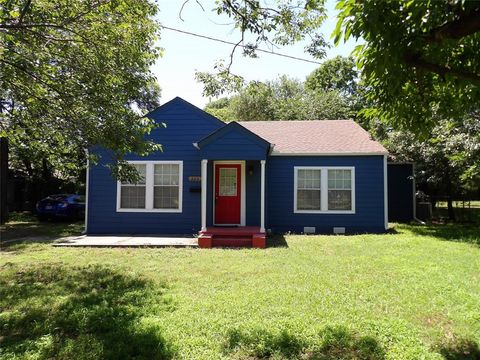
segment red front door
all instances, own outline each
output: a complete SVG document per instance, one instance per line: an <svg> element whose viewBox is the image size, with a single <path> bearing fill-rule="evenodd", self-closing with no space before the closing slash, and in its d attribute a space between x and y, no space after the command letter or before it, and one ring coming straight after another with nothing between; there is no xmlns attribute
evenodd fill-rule
<svg viewBox="0 0 480 360"><path fill-rule="evenodd" d="M241 202L241 164L215 164L215 224L229 224L233 225L240 224Z"/></svg>

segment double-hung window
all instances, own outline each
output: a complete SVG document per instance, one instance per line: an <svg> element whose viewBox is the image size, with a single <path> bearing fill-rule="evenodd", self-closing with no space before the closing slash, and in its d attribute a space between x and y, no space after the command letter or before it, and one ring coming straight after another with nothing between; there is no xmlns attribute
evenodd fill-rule
<svg viewBox="0 0 480 360"><path fill-rule="evenodd" d="M352 210L352 170L348 169L328 169L328 210Z"/></svg>
<svg viewBox="0 0 480 360"><path fill-rule="evenodd" d="M182 161L134 161L129 162L135 166L141 177L139 183L118 182L117 191L117 211L122 212L182 212L182 191L183 165Z"/></svg>
<svg viewBox="0 0 480 360"><path fill-rule="evenodd" d="M120 208L127 209L144 209L146 204L146 164L133 164L140 176L140 179L137 183L123 182L120 185Z"/></svg>
<svg viewBox="0 0 480 360"><path fill-rule="evenodd" d="M180 191L179 193L180 185L180 168L179 164L174 164L168 163L166 164L154 164L154 202L153 207L156 209L179 209Z"/></svg>
<svg viewBox="0 0 480 360"><path fill-rule="evenodd" d="M321 174L320 170L314 169L300 168L297 172L297 210L321 210Z"/></svg>
<svg viewBox="0 0 480 360"><path fill-rule="evenodd" d="M294 213L355 213L355 176L354 167L294 167Z"/></svg>

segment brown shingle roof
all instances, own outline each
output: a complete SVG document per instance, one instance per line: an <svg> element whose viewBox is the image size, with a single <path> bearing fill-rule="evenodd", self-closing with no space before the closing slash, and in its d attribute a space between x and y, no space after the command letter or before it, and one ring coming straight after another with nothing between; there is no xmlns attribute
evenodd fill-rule
<svg viewBox="0 0 480 360"><path fill-rule="evenodd" d="M334 155L349 154L387 154L387 150L382 145L371 138L370 134L359 125L351 120L312 120L308 121L250 121L238 122L243 126L264 139L275 145L272 154L291 154L295 155L306 154L330 154Z"/></svg>

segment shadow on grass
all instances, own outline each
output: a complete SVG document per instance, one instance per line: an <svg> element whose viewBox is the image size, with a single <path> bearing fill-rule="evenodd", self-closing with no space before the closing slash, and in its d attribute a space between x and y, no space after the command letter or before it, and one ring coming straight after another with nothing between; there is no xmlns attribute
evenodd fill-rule
<svg viewBox="0 0 480 360"><path fill-rule="evenodd" d="M265 329L257 329L248 332L240 331L235 329L230 331L225 346L225 351L229 356L234 354L243 358L269 358L330 360L339 359L380 360L385 358L385 353L383 349L374 338L366 336L361 337L351 332L344 327L325 327L315 338L309 337L307 340L287 331L283 331L278 333L273 333Z"/></svg>
<svg viewBox="0 0 480 360"><path fill-rule="evenodd" d="M1 355L21 358L28 355L40 359L60 358L65 359L170 359L174 353L172 346L165 341L157 327L145 324L141 321L149 302L154 298L156 303L164 297L166 286L155 287L148 281L142 278L123 274L110 268L102 266L70 267L52 264L48 265L23 267L7 264L0 269L0 328L2 332L0 339Z"/></svg>
<svg viewBox="0 0 480 360"><path fill-rule="evenodd" d="M288 249L288 244L284 235L282 234L274 234L267 237L267 242L266 244L267 248L283 247L287 247Z"/></svg>
<svg viewBox="0 0 480 360"><path fill-rule="evenodd" d="M480 226L453 224L447 224L425 225L413 224L415 225L408 225L408 229L418 235L427 236L431 236L443 240L468 243L480 246Z"/></svg>
<svg viewBox="0 0 480 360"><path fill-rule="evenodd" d="M478 344L472 340L461 338L447 344L443 344L439 346L438 352L442 355L444 359L449 360L476 360L480 359L480 349Z"/></svg>
<svg viewBox="0 0 480 360"><path fill-rule="evenodd" d="M67 236L76 235L80 235L84 228L84 221L77 221L73 222L65 219L60 219L44 221L39 221L32 213L11 213L9 221L0 227L0 237L3 247L7 247L11 244L22 242L29 242L34 243L38 241L43 242L47 241L48 237L52 239Z"/></svg>

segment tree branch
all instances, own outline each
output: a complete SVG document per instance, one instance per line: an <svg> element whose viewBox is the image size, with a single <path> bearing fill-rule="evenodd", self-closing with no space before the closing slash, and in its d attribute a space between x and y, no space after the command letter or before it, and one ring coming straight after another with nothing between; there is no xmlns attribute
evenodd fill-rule
<svg viewBox="0 0 480 360"><path fill-rule="evenodd" d="M450 39L453 40L457 40L469 35L475 34L480 31L480 3L471 11L462 15L456 20L448 22L437 28L433 29L423 36L424 40L429 44L436 43L441 43L446 40Z"/></svg>
<svg viewBox="0 0 480 360"><path fill-rule="evenodd" d="M436 73L444 79L446 75L450 75L460 79L467 80L474 83L480 84L480 75L470 72L453 69L449 67L433 63L422 59L420 55L415 53L409 53L405 54L405 59L406 63L414 67Z"/></svg>
<svg viewBox="0 0 480 360"><path fill-rule="evenodd" d="M25 5L22 10L18 21L18 24L21 24L23 20L23 19L27 12L31 4L31 0L27 0L25 3Z"/></svg>

